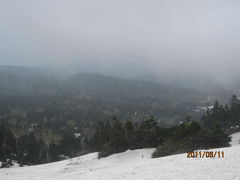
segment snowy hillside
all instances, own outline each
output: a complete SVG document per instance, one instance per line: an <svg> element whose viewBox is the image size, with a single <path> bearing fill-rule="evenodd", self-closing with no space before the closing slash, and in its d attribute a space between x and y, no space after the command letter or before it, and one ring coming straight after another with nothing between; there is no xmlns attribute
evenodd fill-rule
<svg viewBox="0 0 240 180"><path fill-rule="evenodd" d="M225 151L225 158L219 159L199 159L188 159L185 154L177 155L154 159L151 159L151 155L154 149L145 149L130 151L113 155L102 159L97 159L97 153L93 153L76 158L59 162L42 165L20 168L0 169L0 180L135 180L169 180L173 179L184 180L215 180L213 179L222 180L240 180L240 144L239 146L240 133L236 133L233 135L232 147L226 148L214 149L213 151Z"/></svg>
<svg viewBox="0 0 240 180"><path fill-rule="evenodd" d="M232 137L230 145L231 144L232 146L239 145L240 143L240 132L236 132L238 133L234 133L234 134L230 136Z"/></svg>

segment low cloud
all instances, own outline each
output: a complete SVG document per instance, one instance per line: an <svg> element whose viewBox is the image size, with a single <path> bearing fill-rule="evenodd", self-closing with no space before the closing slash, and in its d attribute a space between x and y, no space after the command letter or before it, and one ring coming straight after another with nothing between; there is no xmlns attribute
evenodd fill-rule
<svg viewBox="0 0 240 180"><path fill-rule="evenodd" d="M152 1L138 0L124 0L120 1L104 0L100 1L94 0L87 1L81 0L43 0L39 1L25 0L15 0L9 1L5 0L0 2L0 64L60 67L78 67L83 69L87 67L93 71L111 72L139 74L150 73L163 74L195 73L199 74L203 73L212 75L221 80L233 78L239 70L238 64L240 55L240 36L239 32L240 28L240 2L236 0L215 0L211 1L185 0L181 1L173 0Z"/></svg>

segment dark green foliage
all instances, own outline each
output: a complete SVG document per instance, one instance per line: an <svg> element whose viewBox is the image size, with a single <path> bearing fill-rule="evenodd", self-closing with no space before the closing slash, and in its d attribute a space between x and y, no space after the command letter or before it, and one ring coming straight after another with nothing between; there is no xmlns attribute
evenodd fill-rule
<svg viewBox="0 0 240 180"><path fill-rule="evenodd" d="M29 165L42 163L47 162L47 155L46 157L47 151L46 144L42 141L38 141L35 136L33 132L32 132L28 135L23 136L17 139L15 137L11 131L1 126L0 129L0 147L1 145L0 152L0 161L2 161L2 167L8 167L12 165L12 160L13 160L17 162L21 165L27 164Z"/></svg>
<svg viewBox="0 0 240 180"><path fill-rule="evenodd" d="M133 148L134 140L134 133L135 129L134 131L134 126L132 122L128 120L127 120L124 127L126 142L127 146L131 149Z"/></svg>
<svg viewBox="0 0 240 180"><path fill-rule="evenodd" d="M57 161L61 159L60 155L67 157L73 157L77 155L81 151L82 147L82 142L80 137L77 138L72 135L64 135L62 139L60 140L58 144L49 144L45 142L41 136L37 138L33 131L26 135L22 136L16 139L11 131L1 126L0 129L0 161L2 161L2 167L10 167L12 164L12 160L19 162L20 166L27 165L32 165L45 163Z"/></svg>
<svg viewBox="0 0 240 180"><path fill-rule="evenodd" d="M172 135L170 137L157 147L157 150L153 153L153 157L159 157L176 154L182 153L191 152L198 149L208 149L212 148L225 147L229 146L229 141L230 143L231 138L221 130L221 128L216 131L213 132L209 130L201 128L201 127L198 123L194 122L193 123L189 123L180 125L170 129Z"/></svg>
<svg viewBox="0 0 240 180"><path fill-rule="evenodd" d="M95 134L90 138L86 138L76 137L72 134L65 134L57 144L48 144L44 142L41 136L37 138L34 132L21 137L16 140L13 134L8 130L2 127L0 129L1 157L3 167L8 167L12 165L12 160L16 160L21 165L31 165L51 162L63 159L67 157L74 157L84 148L86 152L99 151L99 158L107 156L116 153L122 152L128 149L149 148L158 147L153 156L157 157L195 150L205 148L203 149L222 147L228 146L230 139L222 130L218 124L213 131L203 129L198 122L187 122L180 125L169 128L160 127L153 117L145 120L138 124L134 124L130 121L126 121L123 125L114 115L112 121L100 122L96 128Z"/></svg>
<svg viewBox="0 0 240 180"><path fill-rule="evenodd" d="M58 148L59 150L58 149L59 154L68 155L66 156L72 157L81 151L81 138L77 138L73 136L67 135L66 135L60 140Z"/></svg>
<svg viewBox="0 0 240 180"><path fill-rule="evenodd" d="M31 165L35 164L39 164L40 162L40 144L37 140L33 132L32 131L29 135L23 136L18 139L18 143L19 157L20 163L21 165L26 164Z"/></svg>
<svg viewBox="0 0 240 180"><path fill-rule="evenodd" d="M203 125L204 127L209 129L214 130L220 125L224 130L229 132L230 133L235 131L239 131L240 123L240 101L236 95L233 95L229 102L229 106L227 105L224 106L219 104L218 101L216 101L212 109L208 109L206 113L202 118Z"/></svg>
<svg viewBox="0 0 240 180"><path fill-rule="evenodd" d="M12 132L4 127L2 126L0 126L0 161L4 162L3 165L4 166L8 164L7 159L16 159L17 149L17 145L16 140Z"/></svg>
<svg viewBox="0 0 240 180"><path fill-rule="evenodd" d="M108 141L109 145L109 146L113 148L113 152L121 152L127 149L127 142L124 130L120 121L115 118L113 118L113 120L112 127L110 131L109 142Z"/></svg>
<svg viewBox="0 0 240 180"><path fill-rule="evenodd" d="M154 157L158 157L200 149L204 149L221 147L225 147L229 145L230 138L225 133L226 127L236 125L239 123L240 110L240 102L236 96L233 96L229 105L222 106L216 101L213 108L208 110L202 119L203 119L203 129L198 122L192 122L190 115L186 117L186 122L179 125L168 128L161 128L153 116L147 119L134 124L133 122L129 120L124 123L120 121L114 115L111 121L99 122L91 136L86 134L82 137L76 138L73 130L67 128L60 131L62 137L57 141L45 141L42 134L42 130L37 136L34 131L27 135L22 136L16 139L11 131L1 126L0 129L0 156L3 166L7 167L11 165L13 160L17 160L22 165L29 165L38 164L56 161L66 157L73 157L77 155L81 152L88 152L99 151L99 157L104 157L116 153L122 152L128 149L150 148L157 147L157 151L153 154ZM50 111L49 114L58 112ZM31 117L38 118L32 114ZM34 123L32 123L33 128L34 130ZM38 125L42 127L41 123Z"/></svg>
<svg viewBox="0 0 240 180"><path fill-rule="evenodd" d="M138 143L135 143L135 148L153 147L156 147L158 143L159 145L158 138L159 137L158 134L159 133L158 128L159 128L154 118L151 115L150 119L148 119L144 121L136 128L135 135L135 141Z"/></svg>
<svg viewBox="0 0 240 180"><path fill-rule="evenodd" d="M104 123L102 122L99 123L96 129L96 131L93 137L90 141L90 148L95 149L93 150L99 151L99 157L104 157L111 154L124 151L125 150L127 150L128 144L131 140L131 125L128 124L128 130L127 130L123 127L121 122L114 116L113 117L111 123L108 121Z"/></svg>
<svg viewBox="0 0 240 180"><path fill-rule="evenodd" d="M146 148L155 147L162 142L161 132L162 134L161 128L158 127L157 123L152 116L150 118L142 122L138 126L138 124L133 125L132 121L127 121L124 125L118 120L114 116L111 124L107 123L100 123L101 125L96 128L96 132L93 138L92 142L97 142L97 139L101 139L100 143L95 144L96 151L99 151L99 157L104 157L114 153L122 152L128 149ZM103 136L103 134L106 135L107 136Z"/></svg>
<svg viewBox="0 0 240 180"><path fill-rule="evenodd" d="M202 128L198 122L187 122L180 125L169 128L163 128L159 126L152 116L150 118L138 124L133 125L132 121L127 121L124 125L114 117L111 124L108 122L99 124L93 137L90 142L96 142L101 139L102 140L95 144L93 143L91 144L95 151L99 151L99 158L104 157L116 153L122 152L128 149L151 148L158 147L156 151L153 156L156 157L164 156L179 153L181 153L198 149L204 149L221 147L225 147L229 145L230 138L223 132L220 126L216 126L214 131L207 130Z"/></svg>
<svg viewBox="0 0 240 180"><path fill-rule="evenodd" d="M234 111L238 109L239 109L240 103L240 101L236 95L233 95L230 100L229 102L230 106L230 108Z"/></svg>

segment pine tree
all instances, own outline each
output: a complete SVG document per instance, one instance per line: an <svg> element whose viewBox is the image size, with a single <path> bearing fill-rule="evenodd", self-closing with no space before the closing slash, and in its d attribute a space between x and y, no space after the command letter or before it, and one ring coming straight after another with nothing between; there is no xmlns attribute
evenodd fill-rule
<svg viewBox="0 0 240 180"><path fill-rule="evenodd" d="M132 122L128 120L129 121L126 121L124 129L125 131L125 135L128 147L131 149L133 147L134 141L133 143L134 139L133 140L134 136L134 126Z"/></svg>
<svg viewBox="0 0 240 180"><path fill-rule="evenodd" d="M0 161L6 162L6 159L16 159L17 149L17 145L15 137L11 131L2 126L0 126ZM16 156L13 156L14 155Z"/></svg>
<svg viewBox="0 0 240 180"><path fill-rule="evenodd" d="M39 156L40 150L40 145L35 136L34 132L30 132L30 134L25 136L20 137L18 140L19 159L21 165L26 164L31 165L35 164L39 164L40 162Z"/></svg>
<svg viewBox="0 0 240 180"><path fill-rule="evenodd" d="M233 95L231 99L230 100L230 109L232 117L232 122L233 120L234 125L239 125L240 121L240 101L236 95Z"/></svg>
<svg viewBox="0 0 240 180"><path fill-rule="evenodd" d="M125 135L124 130L121 123L118 119L115 118L117 117L113 117L113 122L112 127L110 133L109 145L112 147L114 152L119 152L123 151L127 149L127 141Z"/></svg>
<svg viewBox="0 0 240 180"><path fill-rule="evenodd" d="M240 100L238 99L237 95L233 95L230 100L229 105L230 103L230 109L232 109L233 110L238 108L240 104Z"/></svg>

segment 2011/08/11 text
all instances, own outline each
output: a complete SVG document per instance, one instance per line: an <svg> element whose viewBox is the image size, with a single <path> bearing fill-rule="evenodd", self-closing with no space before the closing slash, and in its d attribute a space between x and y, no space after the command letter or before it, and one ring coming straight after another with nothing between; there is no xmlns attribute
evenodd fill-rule
<svg viewBox="0 0 240 180"><path fill-rule="evenodd" d="M216 152L212 151L196 151L192 152L187 152L187 158L224 158L225 156L225 155L224 151L214 151Z"/></svg>

